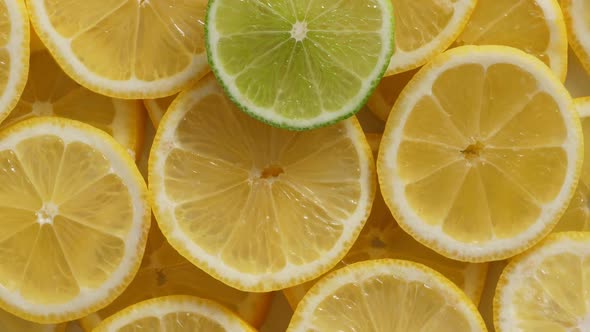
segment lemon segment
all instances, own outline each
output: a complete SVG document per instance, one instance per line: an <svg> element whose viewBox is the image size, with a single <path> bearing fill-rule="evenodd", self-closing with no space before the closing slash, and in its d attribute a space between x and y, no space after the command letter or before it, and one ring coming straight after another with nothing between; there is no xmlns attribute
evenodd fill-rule
<svg viewBox="0 0 590 332"><path fill-rule="evenodd" d="M500 278L494 299L494 324L497 332L520 330L549 331L582 331L586 330L590 321L590 309L588 305L590 298L588 291L590 276L589 266L590 254L590 235L585 232L564 232L551 235L539 245L522 255L512 260L504 270Z"/></svg>
<svg viewBox="0 0 590 332"><path fill-rule="evenodd" d="M442 1L434 0L391 0L393 4L396 23L395 38L395 49L386 72L386 76L393 75L420 67L449 47L461 32L467 23L478 1L472 0Z"/></svg>
<svg viewBox="0 0 590 332"><path fill-rule="evenodd" d="M565 18L567 29L569 42L575 53L588 73L590 73L590 5L587 1L581 0L561 0L561 5Z"/></svg>
<svg viewBox="0 0 590 332"><path fill-rule="evenodd" d="M81 121L103 130L115 138L133 157L138 156L141 148L141 141L140 137L143 133L143 124L145 116L140 101L115 99L95 93L79 85L65 74L46 50L42 50L31 54L29 77L21 98L11 113L4 121L0 127L3 128L32 117L47 116L56 116Z"/></svg>
<svg viewBox="0 0 590 332"><path fill-rule="evenodd" d="M111 137L99 130L75 121L56 118L28 119L5 130L0 134L0 162L4 171L0 173L0 180L4 185L0 195L3 205L0 209L0 226L4 231L0 239L0 285L0 307L23 318L41 323L57 323L78 318L95 310L119 295L137 270L147 237L148 221L147 189L133 162Z"/></svg>
<svg viewBox="0 0 590 332"><path fill-rule="evenodd" d="M303 130L326 126L348 117L360 110L383 74L393 51L393 16L390 0L368 0L364 2L320 0L279 1L274 4L256 1L215 0L210 2L207 15L207 45L208 59L216 76L232 100L245 112L274 126L296 130Z"/></svg>
<svg viewBox="0 0 590 332"><path fill-rule="evenodd" d="M470 20L456 42L459 45L503 45L518 48L538 58L551 68L554 73L561 81L565 81L568 61L567 54L568 50L567 35L563 14L556 0L524 0L520 1L506 0L479 0Z"/></svg>
<svg viewBox="0 0 590 332"><path fill-rule="evenodd" d="M590 231L590 163L584 158L580 179L575 193L566 211L554 229L554 232L569 231ZM590 156L590 97L574 99L574 106L580 117L583 132L584 144L584 156Z"/></svg>
<svg viewBox="0 0 590 332"><path fill-rule="evenodd" d="M98 332L130 332L145 329L156 332L210 331L215 332L252 332L256 331L242 321L230 311L215 302L189 296L175 295L147 300L131 306L110 317L93 331Z"/></svg>
<svg viewBox="0 0 590 332"><path fill-rule="evenodd" d="M27 4L33 25L40 38L54 56L65 72L75 80L89 89L108 96L129 99L155 98L164 97L176 93L208 72L204 41L204 19L207 2L201 0L185 1L181 4L173 0L163 1L139 1L111 0L96 2L65 2L57 0L28 0Z"/></svg>
<svg viewBox="0 0 590 332"><path fill-rule="evenodd" d="M253 119L238 110L227 98L211 75L180 95L173 103L160 124L150 156L149 179L155 216L162 231L175 249L201 269L235 288L247 291L267 291L285 288L319 276L338 262L350 247L368 217L375 191L374 166L370 149L356 118L323 129L304 132L295 132L274 128ZM254 235L258 241L252 241L248 234Z"/></svg>
<svg viewBox="0 0 590 332"><path fill-rule="evenodd" d="M7 117L18 101L27 80L30 45L30 34L27 10L23 2L19 0L0 0L0 110L0 122Z"/></svg>
<svg viewBox="0 0 590 332"><path fill-rule="evenodd" d="M523 52L506 46L464 46L447 52L423 68L408 85L396 103L387 124L379 157L378 168L383 195L400 226L423 244L450 258L474 262L490 261L508 258L529 248L551 231L563 213L573 194L579 177L583 159L581 126L577 115L572 110L572 101L564 87L541 61Z"/></svg>
<svg viewBox="0 0 590 332"><path fill-rule="evenodd" d="M289 325L288 332L303 331L342 331L346 330L367 331L390 331L394 332L411 331L486 331L483 321L473 304L454 284L435 271L416 263L398 260L385 259L356 263L333 272L317 283L306 295L298 306Z"/></svg>

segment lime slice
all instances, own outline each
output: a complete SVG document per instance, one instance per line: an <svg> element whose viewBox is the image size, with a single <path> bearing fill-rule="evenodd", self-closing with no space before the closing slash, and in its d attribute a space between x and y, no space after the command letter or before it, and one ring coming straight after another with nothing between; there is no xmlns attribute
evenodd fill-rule
<svg viewBox="0 0 590 332"><path fill-rule="evenodd" d="M206 39L209 61L217 78L231 98L243 111L274 126L298 130L310 129L327 125L348 117L360 110L378 83L386 69L393 51L393 16L391 0L344 1L320 0L237 1L233 0L213 0L209 3L206 26Z"/></svg>

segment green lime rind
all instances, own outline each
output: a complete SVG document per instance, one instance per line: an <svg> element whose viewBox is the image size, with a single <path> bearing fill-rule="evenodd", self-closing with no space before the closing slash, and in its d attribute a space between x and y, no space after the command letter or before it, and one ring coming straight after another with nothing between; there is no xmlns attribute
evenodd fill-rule
<svg viewBox="0 0 590 332"><path fill-rule="evenodd" d="M394 9L391 1L387 0L381 0L384 9L388 14L390 21L388 39L383 39L383 44L386 48L383 56L383 60L376 77L370 79L367 91L361 101L349 111L324 121L319 121L306 125L301 125L302 122L310 122L310 119L300 120L283 117L283 120L276 121L262 115L261 112L251 109L240 100L245 98L236 97L231 91L229 86L224 81L224 79L212 51L213 48L211 38L212 25L214 24L211 16L212 12L211 8L219 2L225 0L210 0L207 5L207 9L205 25L205 39L207 58L212 71L217 80L229 98L241 111L258 120L271 126L294 131L303 131L317 129L323 127L329 126L353 116L361 110L375 90L386 72L395 48L395 43L394 34L395 28Z"/></svg>

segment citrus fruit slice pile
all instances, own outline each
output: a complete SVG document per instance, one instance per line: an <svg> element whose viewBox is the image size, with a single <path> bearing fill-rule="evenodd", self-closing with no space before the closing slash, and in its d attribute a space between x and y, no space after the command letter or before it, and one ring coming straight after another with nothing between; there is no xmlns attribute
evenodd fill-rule
<svg viewBox="0 0 590 332"><path fill-rule="evenodd" d="M61 0L0 0L0 332L262 331L521 332L590 331L590 257L590 163L590 3L586 0Z"/></svg>

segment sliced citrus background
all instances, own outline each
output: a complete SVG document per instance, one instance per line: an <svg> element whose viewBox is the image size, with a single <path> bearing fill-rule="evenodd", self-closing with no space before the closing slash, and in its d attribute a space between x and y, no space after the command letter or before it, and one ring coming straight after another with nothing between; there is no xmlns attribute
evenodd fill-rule
<svg viewBox="0 0 590 332"><path fill-rule="evenodd" d="M57 64L47 50L42 50L31 54L29 78L20 100L12 112L2 123L2 128L32 117L45 116L56 116L81 121L103 130L113 136L134 158L140 154L145 114L140 101L115 99L95 93L79 85L65 74Z"/></svg>
<svg viewBox="0 0 590 332"><path fill-rule="evenodd" d="M584 158L580 179L575 193L566 211L554 229L554 232L569 231L590 231L590 163ZM584 156L590 156L590 97L574 99L574 106L580 117L583 132L584 144Z"/></svg>
<svg viewBox="0 0 590 332"><path fill-rule="evenodd" d="M203 0L185 1L179 2L175 0L147 1L110 0L97 1L27 0L27 5L32 23L40 38L50 51L67 74L82 85L96 92L113 97L130 99L158 98L174 94L204 75L209 71L206 58L204 40L204 21L207 1Z"/></svg>
<svg viewBox="0 0 590 332"><path fill-rule="evenodd" d="M157 128L161 119L166 111L177 95L173 95L167 97L156 99L147 99L143 101L146 108L151 121L154 127Z"/></svg>
<svg viewBox="0 0 590 332"><path fill-rule="evenodd" d="M463 290L466 294L475 304L479 303L486 276L487 268L487 263L475 264L455 261L442 256L422 245L415 240L401 229L394 220L378 189L368 221L351 249L335 268L340 268L361 261L389 258L402 259L424 264L441 273ZM292 308L296 308L300 301L307 292L319 279L316 279L294 287L283 290ZM379 141L371 146L376 154ZM375 140L376 136L368 136L370 142Z"/></svg>
<svg viewBox="0 0 590 332"><path fill-rule="evenodd" d="M129 306L148 299L177 294L190 295L213 300L223 305L234 312L244 320L255 327L260 327L267 315L272 297L272 293L245 293L230 287L215 279L196 267L173 249L168 243L156 225L152 225L148 239L146 250L141 266L135 278L122 294L109 305L95 313L81 319L81 323L85 330L90 332L104 319Z"/></svg>
<svg viewBox="0 0 590 332"><path fill-rule="evenodd" d="M428 0L391 0L393 4L396 24L395 31L395 48L385 76L393 75L420 67L449 47L461 32L467 23L476 5L477 0L458 0L450 1Z"/></svg>
<svg viewBox="0 0 590 332"><path fill-rule="evenodd" d="M209 76L190 89L180 94L162 120L150 154L149 177L154 213L162 231L174 248L200 268L231 286L248 291L268 291L286 288L314 278L326 272L340 260L350 248L368 217L375 192L374 163L369 146L357 120L353 118L319 130L296 132L274 128L253 119L237 109L226 96L214 77Z"/></svg>
<svg viewBox="0 0 590 332"><path fill-rule="evenodd" d="M147 300L133 305L110 317L93 331L98 332L126 332L146 330L154 332L173 332L196 331L219 332L254 332L255 330L236 316L232 312L215 302L190 296L176 295Z"/></svg>
<svg viewBox="0 0 590 332"><path fill-rule="evenodd" d="M548 65L561 81L565 81L567 70L567 55L568 49L567 34L564 19L559 4L556 0L478 0L477 5L468 23L456 42L459 45L501 45L515 47L535 56Z"/></svg>
<svg viewBox="0 0 590 332"><path fill-rule="evenodd" d="M13 315L5 311L0 309L0 331L13 332L64 332L65 324L39 324L28 321Z"/></svg>
<svg viewBox="0 0 590 332"><path fill-rule="evenodd" d="M367 105L372 112L383 121L387 121L387 120L397 98L408 83L418 71L418 69L408 71L391 76L387 76L383 78L375 91L368 100Z"/></svg>
<svg viewBox="0 0 590 332"><path fill-rule="evenodd" d="M581 125L569 95L561 83L540 60L517 49L504 46L464 46L447 51L422 69L402 92L387 123L379 156L378 167L382 193L400 226L423 244L450 258L475 262L499 260L513 256L531 247L551 231L565 210L575 190L583 160Z"/></svg>
<svg viewBox="0 0 590 332"><path fill-rule="evenodd" d="M485 325L475 306L461 290L439 273L423 265L408 261L386 259L359 262L335 271L320 280L305 296L297 308L289 325L288 332L305 331L387 331L395 332L418 331L486 331Z"/></svg>
<svg viewBox="0 0 590 332"><path fill-rule="evenodd" d="M24 88L27 78L30 47L29 46L30 34L28 17L26 8L24 4L21 0L0 0L0 110L0 122L6 117L16 104Z"/></svg>
<svg viewBox="0 0 590 332"><path fill-rule="evenodd" d="M305 1L255 1L213 0L209 3L207 15L207 46L208 58L214 73L229 96L241 109L256 118L274 126L296 130L305 130L326 126L349 117L361 109L383 75L393 51L393 15L390 0L342 1L325 0Z"/></svg>
<svg viewBox="0 0 590 332"><path fill-rule="evenodd" d="M524 331L586 331L590 320L590 286L588 282L590 278L590 232L564 232L550 235L539 245L522 255L510 261L504 270L499 280L494 299L494 324L497 332L502 332L519 330Z"/></svg>
<svg viewBox="0 0 590 332"><path fill-rule="evenodd" d="M569 42L571 46L583 65L587 72L590 73L590 3L585 0L561 0L561 7L563 11L567 28Z"/></svg>
<svg viewBox="0 0 590 332"><path fill-rule="evenodd" d="M0 191L0 228L4 230L0 238L0 306L5 310L22 318L40 323L59 323L85 316L116 298L129 283L139 266L147 236L149 221L146 185L129 155L107 134L91 126L72 120L53 117L28 119L0 132L0 181L3 185Z"/></svg>
<svg viewBox="0 0 590 332"><path fill-rule="evenodd" d="M575 98L582 98L590 95L590 71L586 71L580 61L571 48L570 47L568 54L568 69L567 76L566 80L564 84L574 99Z"/></svg>
<svg viewBox="0 0 590 332"><path fill-rule="evenodd" d="M478 310L481 314L484 321L489 331L494 331L493 320L493 301L497 285L501 274L508 262L506 259L502 261L498 261L490 262L486 278L484 287L480 301L478 306Z"/></svg>

